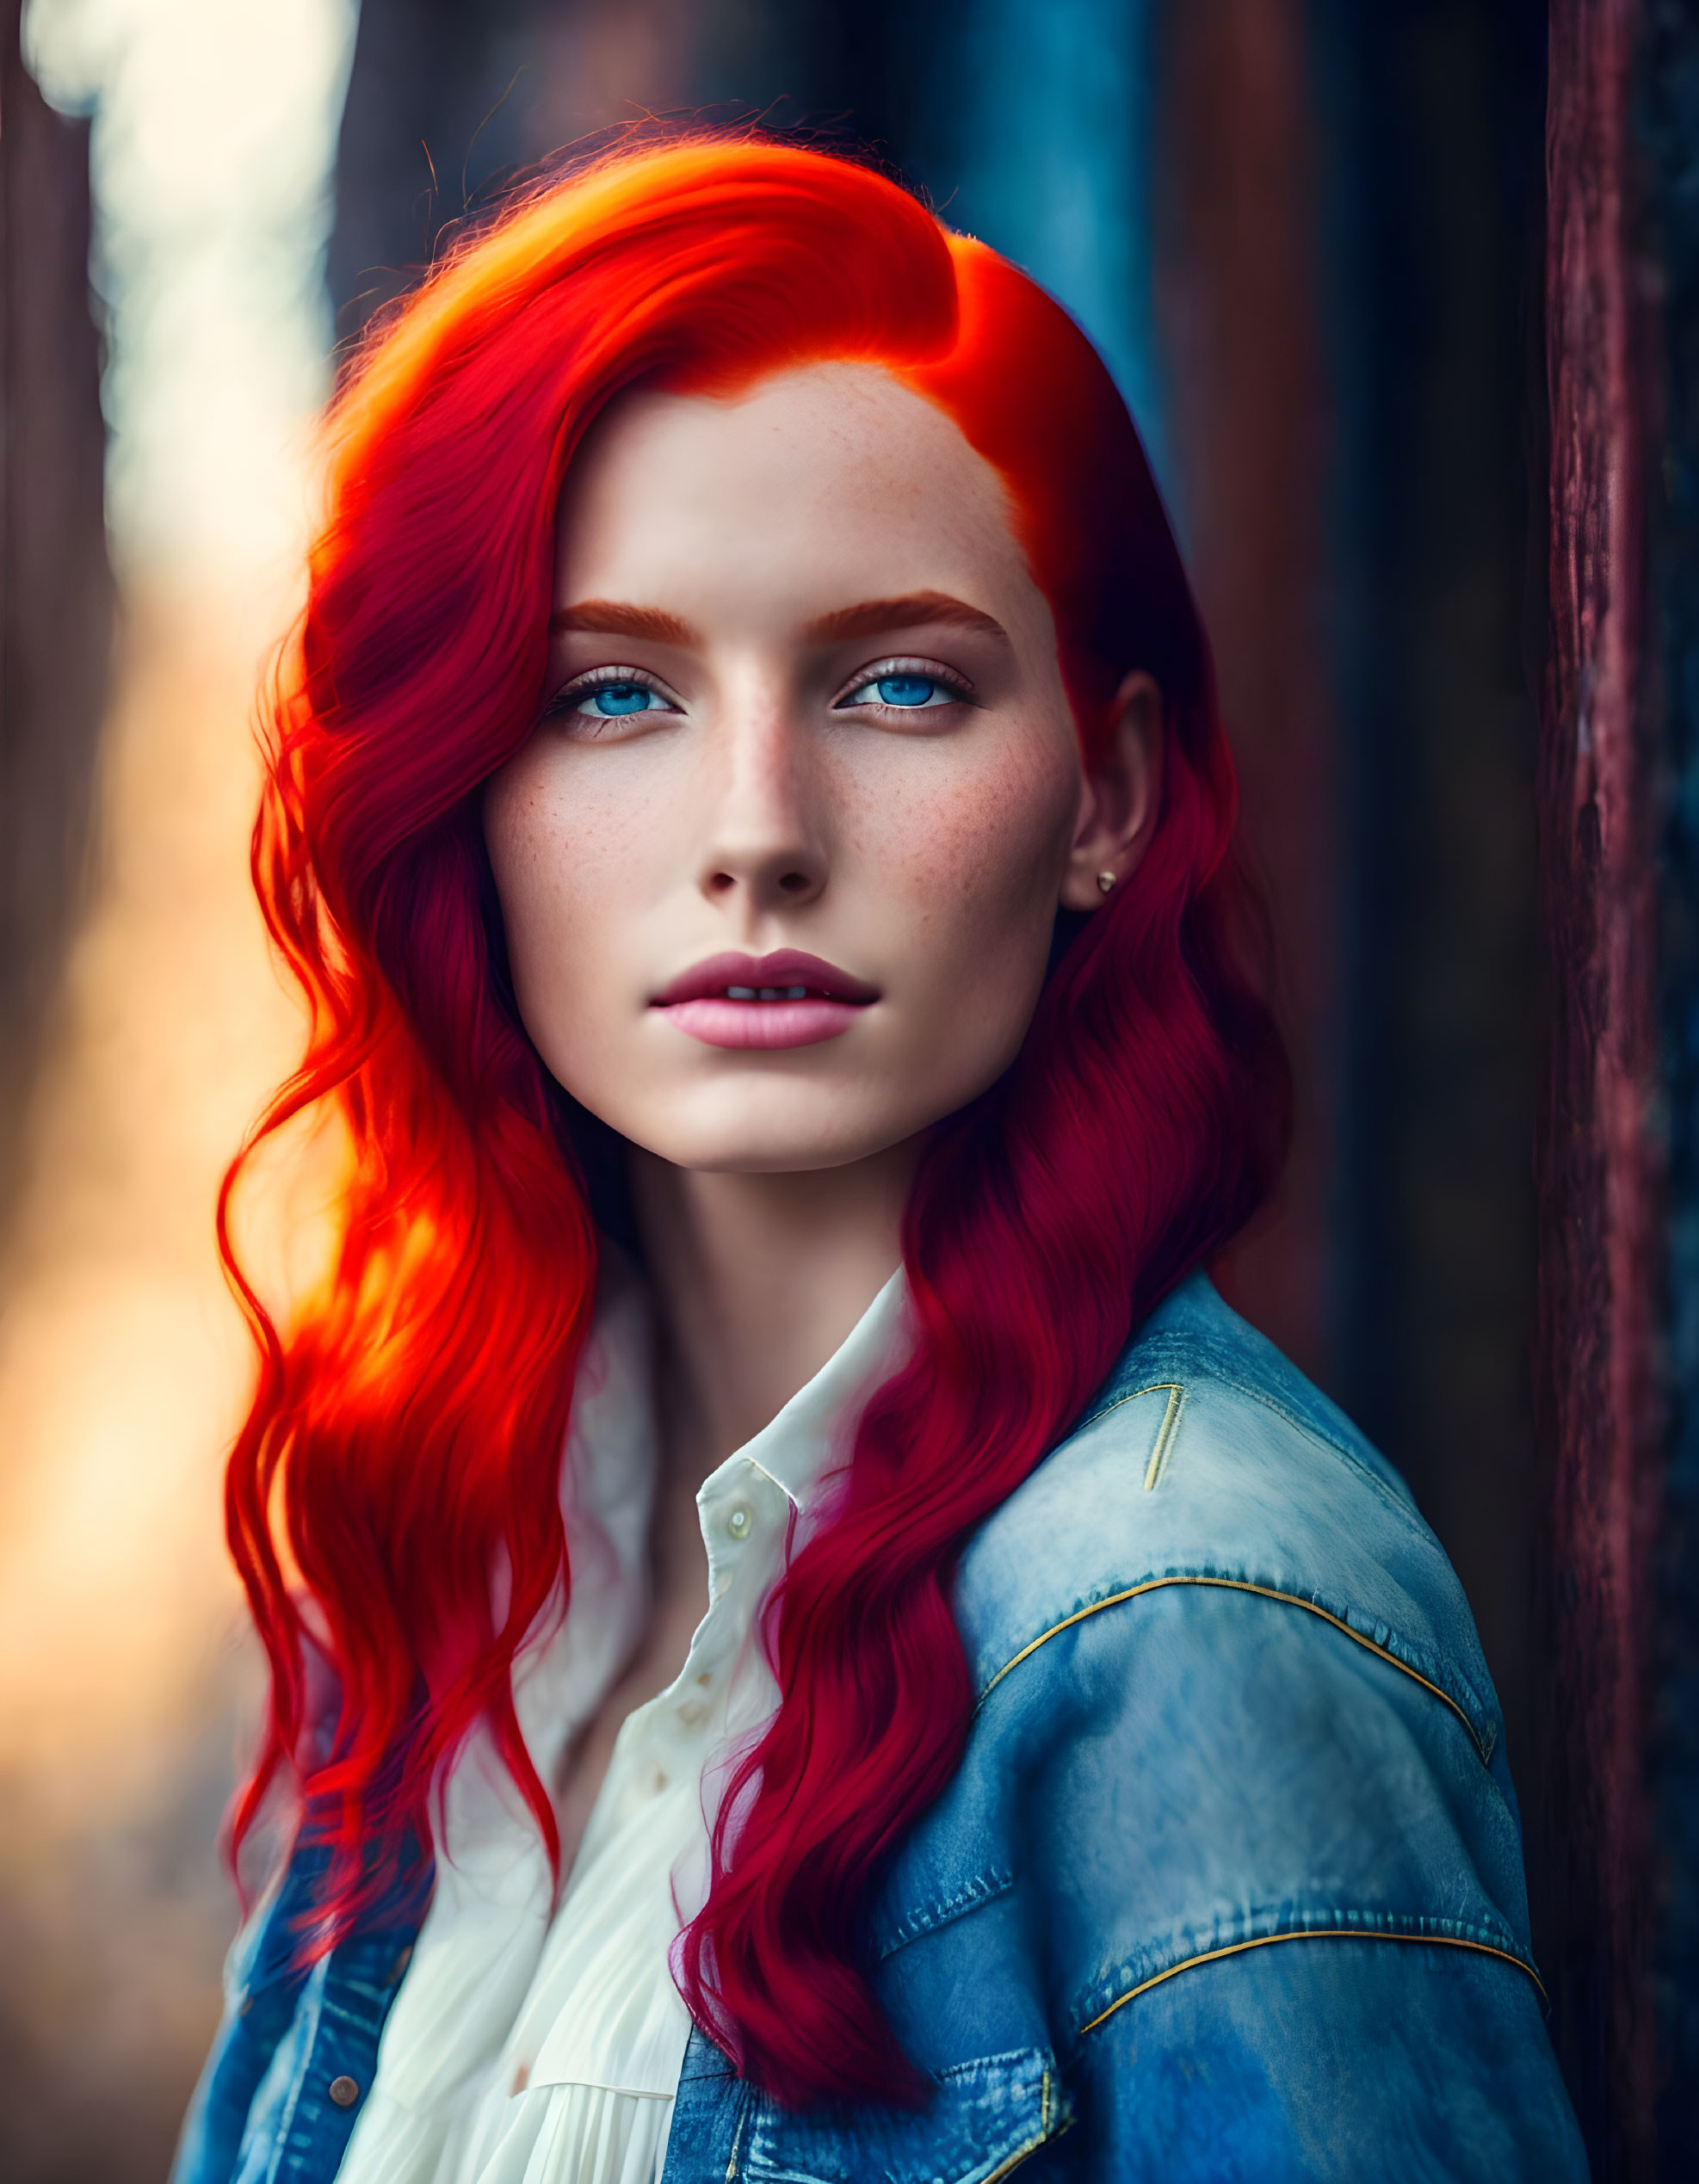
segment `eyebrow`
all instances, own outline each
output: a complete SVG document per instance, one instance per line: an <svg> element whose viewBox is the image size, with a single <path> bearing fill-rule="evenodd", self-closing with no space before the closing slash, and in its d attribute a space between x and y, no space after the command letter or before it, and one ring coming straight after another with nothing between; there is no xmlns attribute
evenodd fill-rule
<svg viewBox="0 0 1699 2184"><path fill-rule="evenodd" d="M664 610L601 600L590 600L555 613L549 622L551 632L578 632L629 638L681 646L701 647L702 637L689 623Z"/></svg>
<svg viewBox="0 0 1699 2184"><path fill-rule="evenodd" d="M950 595L932 590L870 601L832 611L806 625L805 638L814 644L840 642L927 623L967 629L1009 643L1007 632L993 617ZM551 633L571 632L625 637L683 647L701 647L702 635L689 622L662 609L602 600L589 600L557 612L550 620Z"/></svg>
<svg viewBox="0 0 1699 2184"><path fill-rule="evenodd" d="M952 596L930 590L896 597L870 601L835 611L809 623L805 635L813 643L841 641L922 624L944 625L973 631L1008 643L1007 632L993 617Z"/></svg>

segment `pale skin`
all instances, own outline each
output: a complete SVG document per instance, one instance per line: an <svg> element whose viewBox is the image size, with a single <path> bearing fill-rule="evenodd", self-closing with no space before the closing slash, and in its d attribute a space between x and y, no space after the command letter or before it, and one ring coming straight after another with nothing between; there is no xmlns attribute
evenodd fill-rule
<svg viewBox="0 0 1699 2184"><path fill-rule="evenodd" d="M769 377L734 401L641 392L611 405L576 459L561 502L547 704L535 734L488 785L484 818L523 1022L556 1079L629 1141L633 1195L661 1330L663 1465L653 1532L654 1608L646 1636L560 1786L564 1853L571 1857L625 1716L677 1675L707 1597L695 1494L712 1469L768 1422L834 1353L899 1263L901 1209L928 1127L986 1089L1016 1056L1038 999L1058 908L1096 912L1144 854L1159 806L1162 697L1147 674L1126 676L1102 757L1087 770L1063 688L1053 619L1011 531L1005 489L948 417L876 367L837 362ZM659 996L691 969L730 950L755 959L799 949L846 974L862 996L834 1034L773 1050L704 1043Z"/></svg>

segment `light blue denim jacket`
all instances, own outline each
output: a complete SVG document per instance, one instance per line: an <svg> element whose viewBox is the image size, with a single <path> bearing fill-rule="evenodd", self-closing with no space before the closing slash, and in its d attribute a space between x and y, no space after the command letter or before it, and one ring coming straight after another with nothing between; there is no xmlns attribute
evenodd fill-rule
<svg viewBox="0 0 1699 2184"><path fill-rule="evenodd" d="M961 1565L955 1606L979 1699L963 1762L949 1789L915 1827L876 1896L868 1935L879 1993L905 2049L937 2082L924 2113L861 2104L788 2113L743 2082L700 2032L690 2039L675 2110L664 2184L989 2184L1020 2166L1038 2179L1485 2180L1566 2184L1587 2168L1547 2035L1529 1943L1518 1823L1494 1695L1461 1588L1399 1479L1343 1416L1195 1275L1145 1323L1082 1422L977 1533ZM351 2131L414 1922L394 1906L305 1978L291 1969L280 1922L312 1886L311 1853L300 1854L253 1945L186 2126L174 2184L330 2184Z"/></svg>

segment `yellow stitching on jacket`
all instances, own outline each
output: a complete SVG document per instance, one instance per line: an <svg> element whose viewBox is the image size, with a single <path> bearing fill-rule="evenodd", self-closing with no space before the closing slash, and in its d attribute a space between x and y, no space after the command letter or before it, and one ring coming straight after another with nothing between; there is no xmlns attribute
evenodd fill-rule
<svg viewBox="0 0 1699 2184"><path fill-rule="evenodd" d="M1034 2153L1040 2150L1047 2141L1047 2134L1042 2133L1038 2137L1026 2142L984 2180L984 2184L998 2184Z"/></svg>
<svg viewBox="0 0 1699 2184"><path fill-rule="evenodd" d="M1152 1383L1128 1391L1081 1422L1077 1430L1083 1434L1112 1414L1114 1410L1151 1393L1157 1392L1171 1393L1178 1385L1171 1383Z"/></svg>
<svg viewBox="0 0 1699 2184"><path fill-rule="evenodd" d="M975 1706L981 1706L999 1681L1055 1635L1098 1612L1146 1593L1168 1587L1187 1585L1236 1590L1300 1607L1322 1619L1357 1644L1404 1673L1443 1701L1462 1723L1484 1761L1488 1755L1466 1713L1448 1694L1394 1655L1310 1600L1247 1582L1202 1576L1172 1576L1147 1580L1076 1611L1044 1632L1022 1649L990 1679Z"/></svg>
<svg viewBox="0 0 1699 2184"><path fill-rule="evenodd" d="M1039 2134L1021 2145L984 2180L984 2184L998 2184L1034 2153L1040 2150L1050 2138L1051 2094L1050 2073L1047 2069L1042 2073L1041 2089L1041 2129Z"/></svg>
<svg viewBox="0 0 1699 2184"><path fill-rule="evenodd" d="M1167 1384L1168 1400L1145 1476L1144 1487L1146 1491L1153 1490L1160 1478L1172 1442L1185 1392L1181 1384ZM1162 1383L1140 1393L1160 1391Z"/></svg>
<svg viewBox="0 0 1699 2184"><path fill-rule="evenodd" d="M1155 1383L1131 1391L1085 1421L1080 1430L1086 1430L1121 1406L1152 1393L1165 1393L1169 1397L1148 1464L1145 1481L1146 1490L1152 1490L1158 1482L1165 1460L1185 1391L1183 1385L1173 1383Z"/></svg>
<svg viewBox="0 0 1699 2184"><path fill-rule="evenodd" d="M1435 1934L1420 1934L1350 1928L1336 1929L1303 1929L1251 1939L1192 1957L1144 1981L1122 1996L1081 2028L1080 2038L1095 2030L1120 2008L1157 1985L1188 1970L1251 1950L1282 1942L1317 1939L1345 1939L1413 1943L1469 1949L1510 1963L1532 1980L1544 2003L1548 2002L1538 1974L1519 1957L1489 1945L1460 1937Z"/></svg>

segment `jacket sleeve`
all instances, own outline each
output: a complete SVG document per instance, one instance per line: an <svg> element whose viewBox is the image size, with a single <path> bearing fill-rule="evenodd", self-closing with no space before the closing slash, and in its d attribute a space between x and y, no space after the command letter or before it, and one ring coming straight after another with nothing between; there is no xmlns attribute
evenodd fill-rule
<svg viewBox="0 0 1699 2184"><path fill-rule="evenodd" d="M1499 2184L1580 2184L1588 2170L1530 1985L1506 1967L1479 1956L1356 1939L1258 1950L1193 1967L1118 2013L1085 2043L1077 2093L1079 2175L1118 2180L1379 2180L1395 2184L1477 2179Z"/></svg>
<svg viewBox="0 0 1699 2184"><path fill-rule="evenodd" d="M185 2119L170 2184L269 2184L286 2175L299 2184L331 2184L373 2078L381 2033L411 1956L431 1879L431 1862L410 1838L396 1879L348 1936L310 1965L305 1962L301 1940L322 1885L329 1855L320 1844L298 1842L276 1890L238 1939L226 1969L225 2014Z"/></svg>
<svg viewBox="0 0 1699 2184"><path fill-rule="evenodd" d="M1529 1955L1519 1832L1501 1751L1482 1751L1462 1714L1385 1649L1292 1601L1227 1585L1185 1581L1084 1618L1046 1643L1045 1674L1013 1701L1047 1711L1021 1794L1028 1868L1035 1886L1055 2047L1070 2085L1078 2121L1053 2152L1056 2173L1104 2180L1397 2180L1399 2184L1583 2184L1585 2157L1543 2025L1543 1999Z"/></svg>
<svg viewBox="0 0 1699 2184"><path fill-rule="evenodd" d="M225 1968L224 2006L220 2023L185 2117L170 2184L230 2184L255 2097L296 2016L308 1974L293 1962L293 1937L299 1920L309 1911L324 1867L324 1854L298 1845L275 1885L256 1906L231 1947Z"/></svg>

